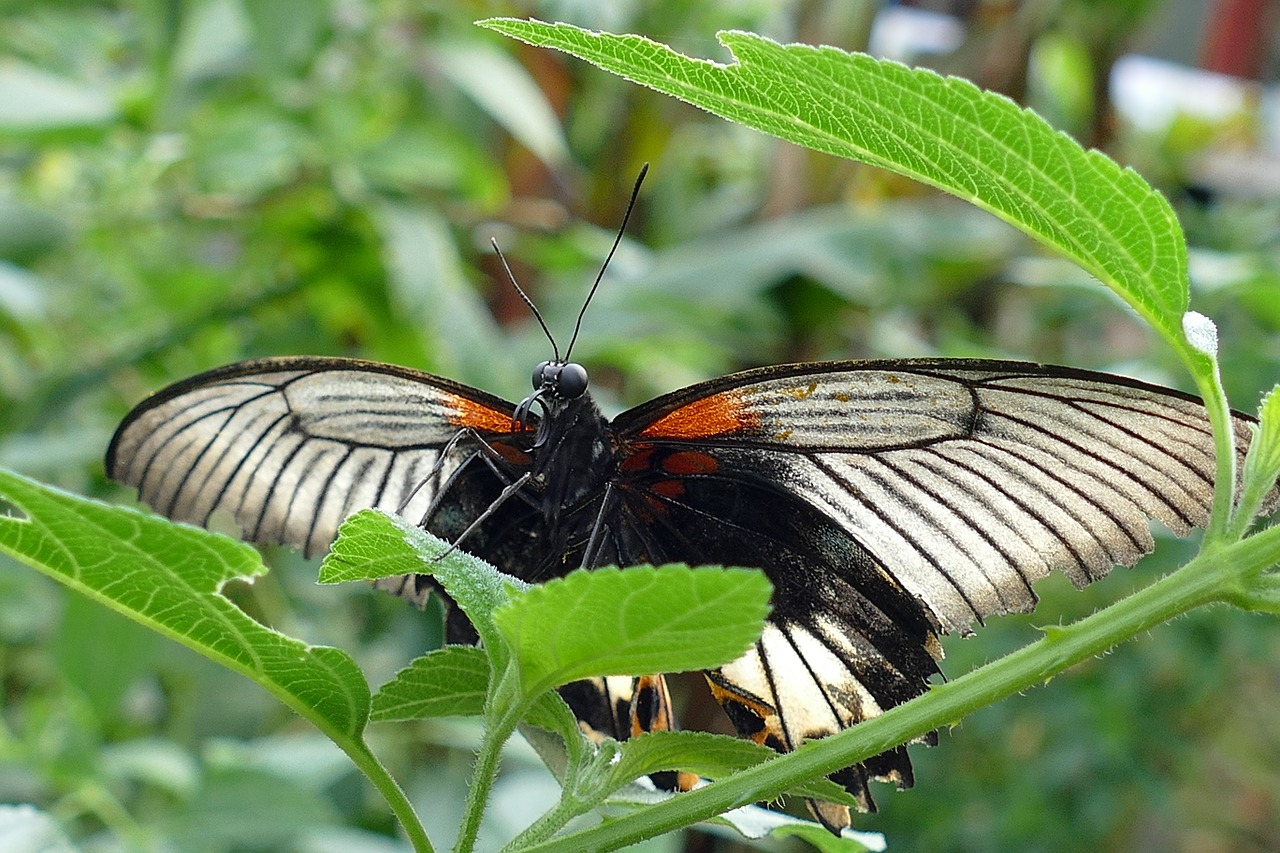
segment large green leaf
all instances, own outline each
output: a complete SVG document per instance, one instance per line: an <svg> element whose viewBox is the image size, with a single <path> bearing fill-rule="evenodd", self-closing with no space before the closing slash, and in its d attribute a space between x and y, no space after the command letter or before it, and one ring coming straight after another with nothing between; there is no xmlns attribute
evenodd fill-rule
<svg viewBox="0 0 1280 853"><path fill-rule="evenodd" d="M1171 206L1136 173L1081 145L1003 96L981 90L968 81L828 47L782 45L754 34L730 31L717 34L736 61L726 65L689 57L641 36L597 33L569 25L517 19L490 19L479 24L532 44L561 50L628 79L686 101L712 113L803 146L879 166L939 188L978 205L1060 251L1114 289L1174 345L1184 348L1180 320L1188 301L1185 243Z"/></svg>
<svg viewBox="0 0 1280 853"><path fill-rule="evenodd" d="M739 655L760 636L772 587L761 572L742 569L697 568L673 566L577 571L515 596L492 615L496 626L519 661L521 680L527 693L538 692L579 679L603 675L636 675L704 669L726 663Z"/></svg>
<svg viewBox="0 0 1280 853"><path fill-rule="evenodd" d="M13 506L20 515L0 516L0 551L257 682L334 738L358 739L368 718L370 697L365 677L347 654L335 648L308 645L263 626L251 619L219 592L232 579L251 579L267 572L254 548L226 537L138 512L77 497L0 469L0 500Z"/></svg>

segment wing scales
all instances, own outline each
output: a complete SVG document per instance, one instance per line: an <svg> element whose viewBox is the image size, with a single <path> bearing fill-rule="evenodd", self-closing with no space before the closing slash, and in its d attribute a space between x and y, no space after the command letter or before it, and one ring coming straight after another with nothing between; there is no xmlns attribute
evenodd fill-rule
<svg viewBox="0 0 1280 853"><path fill-rule="evenodd" d="M990 615L1030 609L1037 601L1030 585L1053 570L1063 570L1078 586L1104 575L1115 565L1131 565L1155 546L1148 524L1156 519L1181 536L1206 520L1213 493L1213 441L1201 402L1190 396L1127 379L1083 371L1014 362L921 360L797 365L744 372L660 398L620 416L618 431L646 444L681 443L681 435L662 436L660 425L679 422L688 434L699 433L683 413L688 401L713 396L722 400L719 410L736 412L738 427L699 439L731 468L735 463L729 448L748 447L780 471L787 488L837 521L930 609L942 630L962 630ZM1237 415L1236 430L1241 456L1251 435L1248 418Z"/></svg>
<svg viewBox="0 0 1280 853"><path fill-rule="evenodd" d="M343 519L358 508L374 507L394 512L403 506L406 517L422 517L432 497L433 487L420 488L439 460L442 447L478 414L488 423L500 423L511 405L449 381L406 369L347 359L281 358L232 365L179 383L138 406L119 428L108 453L108 475L138 488L141 499L173 519L204 525L215 512L228 512L251 542L290 544L310 554L325 550Z"/></svg>

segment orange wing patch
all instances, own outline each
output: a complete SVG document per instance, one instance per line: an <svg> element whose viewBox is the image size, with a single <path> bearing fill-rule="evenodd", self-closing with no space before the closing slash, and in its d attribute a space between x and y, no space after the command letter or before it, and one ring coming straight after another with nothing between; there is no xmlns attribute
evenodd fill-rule
<svg viewBox="0 0 1280 853"><path fill-rule="evenodd" d="M734 725L740 736L780 752L787 752L781 722L775 707L740 689L714 671L704 673L713 696L721 706Z"/></svg>
<svg viewBox="0 0 1280 853"><path fill-rule="evenodd" d="M517 428L510 412L505 412L460 396L451 396L448 401L448 406L454 411L447 420L451 425L461 428L470 428L482 433L510 433L518 431L526 431L530 428L526 424L522 430Z"/></svg>
<svg viewBox="0 0 1280 853"><path fill-rule="evenodd" d="M676 726L666 679L663 675L646 675L635 678L630 716L630 736L634 738L648 732L675 730ZM685 771L661 771L650 776L655 785L663 790L682 791L692 790L699 780L696 774Z"/></svg>
<svg viewBox="0 0 1280 853"><path fill-rule="evenodd" d="M639 435L649 437L690 439L703 438L726 434L745 432L760 427L760 415L752 410L740 393L724 392L696 400L671 412L648 425Z"/></svg>
<svg viewBox="0 0 1280 853"><path fill-rule="evenodd" d="M661 462L662 470L668 473L679 475L706 474L713 473L719 469L720 463L715 457L699 451L691 450L682 450L671 453L663 458Z"/></svg>

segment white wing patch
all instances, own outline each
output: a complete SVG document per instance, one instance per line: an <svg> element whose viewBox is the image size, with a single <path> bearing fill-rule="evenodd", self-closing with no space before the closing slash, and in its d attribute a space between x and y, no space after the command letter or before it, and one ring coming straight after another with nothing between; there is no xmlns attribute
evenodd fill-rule
<svg viewBox="0 0 1280 853"><path fill-rule="evenodd" d="M342 520L360 508L378 508L417 520L426 512L439 479L428 482L443 447L458 430L459 412L478 405L407 374L368 371L354 365L346 367L214 371L139 407L121 427L109 452L110 476L138 488L141 499L172 519L204 525L215 511L229 512L250 542L290 544L312 554L326 550Z"/></svg>
<svg viewBox="0 0 1280 853"><path fill-rule="evenodd" d="M851 655L856 654L846 636L834 626L825 632L828 641L822 642L803 626L768 623L758 643L736 660L722 667L719 671L723 678L770 707L777 718L782 745L787 749L794 749L806 740L833 734L859 721L880 714L879 705L841 657L833 653L827 643L833 639Z"/></svg>
<svg viewBox="0 0 1280 853"><path fill-rule="evenodd" d="M740 398L747 408L761 417L759 431L774 438L778 444L797 449L816 450L835 448L871 451L900 444L904 433L931 442L960 438L969 433L973 410L972 392L964 385L946 378L902 371L870 368L852 373L810 374L758 383L741 389Z"/></svg>

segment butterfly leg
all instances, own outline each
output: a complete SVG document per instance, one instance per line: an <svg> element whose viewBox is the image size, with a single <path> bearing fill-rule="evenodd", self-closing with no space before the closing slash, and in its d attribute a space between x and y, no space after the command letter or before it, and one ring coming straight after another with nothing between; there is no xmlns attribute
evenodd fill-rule
<svg viewBox="0 0 1280 853"><path fill-rule="evenodd" d="M594 561L600 547L602 535L605 525L604 520L614 497L614 484L610 482L605 485L604 494L586 546L583 553L582 568L595 568L598 564Z"/></svg>
<svg viewBox="0 0 1280 853"><path fill-rule="evenodd" d="M510 483L511 476L509 471L502 470L499 466L508 464L503 455L473 428L465 427L458 430L442 448L435 463L427 474L402 501L396 512L401 515L421 489L439 478L446 464L465 438L468 443L467 450L472 455L478 454L485 459L495 473L503 479ZM460 464L453 468L448 479L435 493L427 509L418 523L422 527L433 516L443 495L447 494L449 484L464 466Z"/></svg>
<svg viewBox="0 0 1280 853"><path fill-rule="evenodd" d="M449 555L454 550L476 529L510 498L519 492L532 478L532 472L527 472L508 484L494 501L481 513L456 537L447 550L435 558L437 561Z"/></svg>

